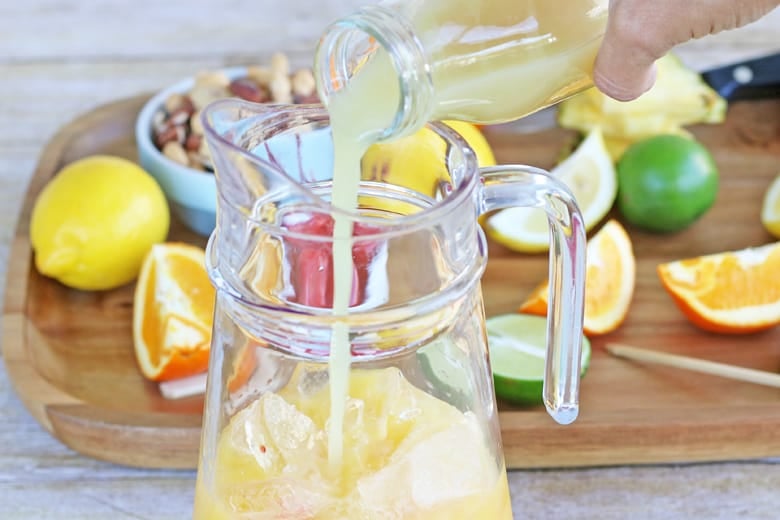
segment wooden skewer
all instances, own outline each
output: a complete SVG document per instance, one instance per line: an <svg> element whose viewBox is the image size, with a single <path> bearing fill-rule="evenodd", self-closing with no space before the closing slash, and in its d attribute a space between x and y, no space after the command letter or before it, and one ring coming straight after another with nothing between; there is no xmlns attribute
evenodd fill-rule
<svg viewBox="0 0 780 520"><path fill-rule="evenodd" d="M658 364L714 375L771 387L780 388L780 374L694 358L654 351L626 345L612 343L605 346L607 351L615 356L632 360Z"/></svg>

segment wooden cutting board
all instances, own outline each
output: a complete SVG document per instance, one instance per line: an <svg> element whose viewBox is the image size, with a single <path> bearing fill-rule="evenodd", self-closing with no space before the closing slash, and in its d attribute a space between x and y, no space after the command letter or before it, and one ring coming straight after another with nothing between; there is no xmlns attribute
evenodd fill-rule
<svg viewBox="0 0 780 520"><path fill-rule="evenodd" d="M590 369L581 386L581 417L571 426L556 425L542 408L513 408L502 404L500 414L505 454L510 468L553 467L728 460L780 455L780 390L612 358L603 350L606 342L612 341L771 371L780 371L780 328L748 336L724 336L705 333L690 326L662 288L654 270L658 262L763 244L772 241L759 222L761 199L771 180L780 172L780 100L733 104L725 124L693 128L694 133L714 154L721 171L721 186L716 206L691 228L673 235L650 235L629 227L638 263L636 292L625 324L611 335L593 339L594 351ZM82 454L122 464L143 467L194 468L196 464L203 399L197 397L171 402L161 397L156 386L142 378L135 364L131 337L132 285L104 293L74 291L36 273L29 241L29 219L34 200L47 181L64 165L87 154L108 153L136 159L132 124L146 96L119 101L92 111L63 128L44 150L26 196L10 254L3 322L3 354L13 386L30 413L55 437ZM490 258L483 282L487 315L514 311L528 293L547 275L547 255L520 255L490 243ZM526 135L507 126L486 129L500 163L524 163L549 168L575 134L556 128ZM170 238L204 245L206 241L174 223Z"/></svg>

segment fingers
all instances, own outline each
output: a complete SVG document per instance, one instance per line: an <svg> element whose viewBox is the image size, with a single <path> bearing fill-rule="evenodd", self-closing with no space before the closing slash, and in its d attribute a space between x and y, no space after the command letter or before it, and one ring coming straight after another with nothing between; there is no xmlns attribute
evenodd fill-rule
<svg viewBox="0 0 780 520"><path fill-rule="evenodd" d="M669 51L673 45L665 31L658 31L659 19L664 17L664 11L659 4L670 3L664 0L642 0L638 2L631 0L614 0L610 5L609 17L605 35L594 65L594 82L597 88L610 97L622 101L629 101L638 97L653 86L656 76L655 61Z"/></svg>
<svg viewBox="0 0 780 520"><path fill-rule="evenodd" d="M736 28L756 20L780 4L780 0L687 0L683 2L676 0L611 0L606 33L594 65L593 79L596 87L608 96L621 101L629 101L638 97L651 88L655 81L656 74L654 62L680 43L724 30Z"/></svg>

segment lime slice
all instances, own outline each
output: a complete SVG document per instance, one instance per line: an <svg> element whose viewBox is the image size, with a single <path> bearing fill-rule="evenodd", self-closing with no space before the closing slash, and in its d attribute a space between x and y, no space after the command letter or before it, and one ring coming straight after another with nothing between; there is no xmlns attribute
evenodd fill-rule
<svg viewBox="0 0 780 520"><path fill-rule="evenodd" d="M573 153L551 171L551 175L562 181L572 192L582 213L586 230L593 228L610 210L617 196L617 175L600 130L596 128L589 133L587 137ZM488 235L497 242L515 251L524 252L539 252L547 250L549 246L549 226L545 212L538 208L509 208L498 212L487 219L486 227Z"/></svg>
<svg viewBox="0 0 780 520"><path fill-rule="evenodd" d="M771 184L768 189L763 200L761 216L761 221L767 231L776 238L780 238L780 175L778 175Z"/></svg>
<svg viewBox="0 0 780 520"><path fill-rule="evenodd" d="M487 319L488 341L496 394L498 398L517 404L542 404L542 393L545 368L546 338L547 321L545 317L522 314L504 314ZM581 366L581 375L585 374L589 365L591 354L590 341L583 335Z"/></svg>
<svg viewBox="0 0 780 520"><path fill-rule="evenodd" d="M418 360L429 386L428 390L435 396L459 408L465 409L474 388L473 374L467 349L460 348L449 338L445 336L434 341L419 350L417 354Z"/></svg>

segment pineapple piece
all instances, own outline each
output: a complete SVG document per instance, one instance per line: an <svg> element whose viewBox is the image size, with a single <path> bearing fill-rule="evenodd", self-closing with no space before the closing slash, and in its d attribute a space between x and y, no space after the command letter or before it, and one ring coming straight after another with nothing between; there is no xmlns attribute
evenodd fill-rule
<svg viewBox="0 0 780 520"><path fill-rule="evenodd" d="M587 133L595 127L600 127L613 160L617 160L631 143L654 135L665 134L691 135L684 130L684 126L701 123L715 124L724 121L727 107L727 101L706 84L697 73L689 69L673 54L668 54L658 61L657 83L646 93L639 98L629 102L622 102L609 98L594 87L564 101L559 105L558 120L560 126Z"/></svg>

